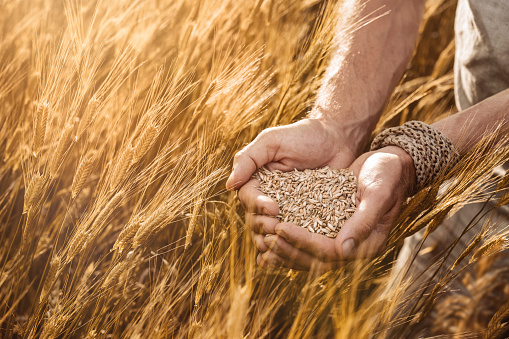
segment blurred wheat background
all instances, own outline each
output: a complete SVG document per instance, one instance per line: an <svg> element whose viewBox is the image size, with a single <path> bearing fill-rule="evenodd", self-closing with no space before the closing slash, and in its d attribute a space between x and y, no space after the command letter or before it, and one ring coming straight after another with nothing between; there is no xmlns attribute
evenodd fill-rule
<svg viewBox="0 0 509 339"><path fill-rule="evenodd" d="M509 307L509 286L502 281L496 287L503 293L492 296L495 284L483 276L505 248L505 237L489 232L489 224L431 293L424 293L410 315L399 313L399 306L405 303L404 291L413 281L401 281L396 289L386 293L388 271L403 238L426 226L433 228L451 212L470 201L486 199L480 189L490 183L489 171L508 157L508 149L479 147L453 171L457 178L446 195L437 195L440 183L417 195L405 208L385 253L379 258L352 263L328 273L260 269L256 265L256 249L244 229L243 212L234 194L223 187L235 153L266 127L289 123L303 117L311 107L327 62L336 22L342 19L342 2L318 0L135 0L99 1L1 0L0 7L0 337L9 338L201 338L325 337L350 338L383 337L398 325L407 331L434 310L433 302L464 269L460 262L467 260L475 269L472 297L460 302L452 298L440 300L441 318L432 333L495 337L503 332ZM455 0L429 0L416 53L402 82L395 92L377 129L416 118L429 122L454 112L452 64L454 53L453 30ZM501 192L509 186L508 175L497 187ZM496 207L507 203L507 193Z"/></svg>

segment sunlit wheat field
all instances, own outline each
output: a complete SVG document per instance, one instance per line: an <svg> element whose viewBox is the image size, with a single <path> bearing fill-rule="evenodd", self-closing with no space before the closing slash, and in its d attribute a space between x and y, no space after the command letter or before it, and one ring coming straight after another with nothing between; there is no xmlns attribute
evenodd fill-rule
<svg viewBox="0 0 509 339"><path fill-rule="evenodd" d="M466 203L494 198L484 194L483 187L494 184L490 171L509 157L509 150L486 139L446 177L408 201L391 235L387 249L377 258L356 261L330 272L259 268L256 263L256 249L244 224L244 212L235 194L224 189L234 154L267 127L288 124L305 116L312 106L328 62L330 48L370 21L349 15L348 2L319 0L155 0L115 1L0 0L0 338L377 338L412 335L412 328L436 311L436 301L467 268L474 268L476 288L467 300L440 299L440 324L431 333L494 338L505 329L504 319L509 313L509 286L484 276L506 245L504 236L490 231L490 223L474 238L471 246L446 270L438 258L431 270L440 271L440 283L429 287L419 281L416 306L405 312L405 290L416 282L406 279L391 282L397 287L388 289L390 267L404 238L426 226L431 232L441 221ZM452 69L454 56L453 31L455 0L429 0L415 55L385 110L376 131L414 119L430 122L455 112ZM508 203L508 175L498 185L497 207ZM481 318L477 313L481 300L488 304ZM438 190L446 181L450 187L443 194ZM335 40L336 27L342 27L343 33ZM493 294L495 287L508 293Z"/></svg>

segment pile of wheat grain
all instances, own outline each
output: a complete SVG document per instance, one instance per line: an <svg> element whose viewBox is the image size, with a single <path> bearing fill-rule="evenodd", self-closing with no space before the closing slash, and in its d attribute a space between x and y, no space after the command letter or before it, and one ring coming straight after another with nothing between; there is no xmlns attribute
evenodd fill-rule
<svg viewBox="0 0 509 339"><path fill-rule="evenodd" d="M325 235L331 238L335 238L345 221L349 219L356 209L355 196L357 189L356 177L350 170L344 169L337 170L326 167L320 169L299 171L295 170L290 172L272 171L262 168L255 174L260 183L260 190L279 203L280 210L277 218L283 222L289 222L305 228L311 232Z"/></svg>

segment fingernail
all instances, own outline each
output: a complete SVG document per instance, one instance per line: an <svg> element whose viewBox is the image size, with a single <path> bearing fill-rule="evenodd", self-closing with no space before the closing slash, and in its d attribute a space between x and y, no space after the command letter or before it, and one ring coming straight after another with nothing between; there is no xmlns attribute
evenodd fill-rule
<svg viewBox="0 0 509 339"><path fill-rule="evenodd" d="M350 239L345 240L342 245L342 249L343 257L348 257L353 251L355 247L355 243L353 239L350 238Z"/></svg>
<svg viewBox="0 0 509 339"><path fill-rule="evenodd" d="M267 234L264 238L264 243L267 245L271 245L274 241L274 237L276 237L272 234Z"/></svg>
<svg viewBox="0 0 509 339"><path fill-rule="evenodd" d="M269 247L269 249L273 251L277 251L276 239L276 235L273 235L271 234L264 237L264 241L265 245Z"/></svg>

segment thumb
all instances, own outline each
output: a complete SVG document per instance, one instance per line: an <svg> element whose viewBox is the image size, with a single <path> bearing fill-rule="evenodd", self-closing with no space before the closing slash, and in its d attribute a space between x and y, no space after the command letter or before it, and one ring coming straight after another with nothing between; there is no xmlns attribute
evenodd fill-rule
<svg viewBox="0 0 509 339"><path fill-rule="evenodd" d="M233 169L226 183L226 189L231 190L238 189L249 180L253 173L260 167L272 161L276 153L280 143L279 134L275 128L271 128L263 131L249 144L235 155L233 165Z"/></svg>
<svg viewBox="0 0 509 339"><path fill-rule="evenodd" d="M377 227L380 220L387 212L391 210L395 203L391 197L385 193L373 191L365 191L364 197L360 197L359 206L350 219L344 223L340 231L336 240L336 250L340 258L345 259L350 259L354 257L363 257L365 254L375 252L377 249L370 249L368 244L362 244ZM365 253L358 253L364 251L368 251Z"/></svg>

